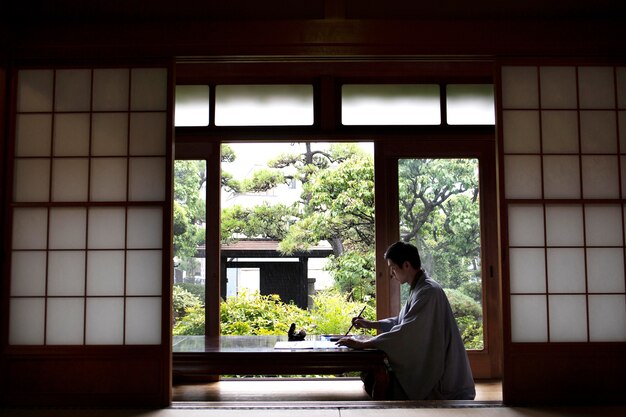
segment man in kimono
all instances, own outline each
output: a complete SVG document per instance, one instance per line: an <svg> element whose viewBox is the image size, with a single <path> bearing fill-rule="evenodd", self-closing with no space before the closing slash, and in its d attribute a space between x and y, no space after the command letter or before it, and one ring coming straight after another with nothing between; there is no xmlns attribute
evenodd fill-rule
<svg viewBox="0 0 626 417"><path fill-rule="evenodd" d="M466 351L448 300L441 286L429 277L421 268L421 262L417 248L413 245L402 242L396 242L388 248L384 256L388 264L391 277L403 284L410 285L411 290L407 301L398 316L375 321L370 321L357 316L351 320L356 328L372 328L379 331L378 335L368 340L363 340L347 337L338 340L338 345L359 349L375 348L384 351L388 358L391 369L391 398L396 399L425 400L445 399L452 400L470 400L475 398L475 387ZM370 387L366 377L366 390Z"/></svg>

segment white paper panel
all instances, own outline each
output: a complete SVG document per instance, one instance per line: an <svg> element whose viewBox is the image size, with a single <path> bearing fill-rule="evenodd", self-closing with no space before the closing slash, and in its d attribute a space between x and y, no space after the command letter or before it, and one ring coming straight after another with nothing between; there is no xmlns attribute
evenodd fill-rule
<svg viewBox="0 0 626 417"><path fill-rule="evenodd" d="M511 295L511 322L512 342L516 343L529 342L547 342L547 315L546 296L542 295Z"/></svg>
<svg viewBox="0 0 626 417"><path fill-rule="evenodd" d="M576 111L542 111L541 116L543 153L579 153L579 148L578 121L578 116Z"/></svg>
<svg viewBox="0 0 626 417"><path fill-rule="evenodd" d="M74 114L71 113L67 114L56 114L54 118L54 156L89 156L90 123L90 119L89 114L85 113Z"/></svg>
<svg viewBox="0 0 626 417"><path fill-rule="evenodd" d="M130 158L129 201L163 201L165 198L165 158Z"/></svg>
<svg viewBox="0 0 626 417"><path fill-rule="evenodd" d="M78 202L87 201L88 192L89 162L88 158L55 158L53 161L52 186L52 192L51 199L55 202Z"/></svg>
<svg viewBox="0 0 626 417"><path fill-rule="evenodd" d="M91 176L90 201L125 201L127 193L127 158L91 158Z"/></svg>
<svg viewBox="0 0 626 417"><path fill-rule="evenodd" d="M503 140L505 153L539 153L540 149L539 111L503 111Z"/></svg>
<svg viewBox="0 0 626 417"><path fill-rule="evenodd" d="M162 245L162 237L163 221L162 208L129 208L127 220L127 248L132 249L161 249Z"/></svg>
<svg viewBox="0 0 626 417"><path fill-rule="evenodd" d="M209 126L210 91L208 85L176 85L175 122L175 126Z"/></svg>
<svg viewBox="0 0 626 417"><path fill-rule="evenodd" d="M582 206L578 205L548 205L546 208L546 233L548 246L584 246Z"/></svg>
<svg viewBox="0 0 626 417"><path fill-rule="evenodd" d="M56 71L55 90L55 111L89 111L91 106L91 70L87 69L67 69Z"/></svg>
<svg viewBox="0 0 626 417"><path fill-rule="evenodd" d="M48 295L53 296L81 296L85 294L85 251L50 251L48 254Z"/></svg>
<svg viewBox="0 0 626 417"><path fill-rule="evenodd" d="M161 344L161 297L144 297L140 298L128 297L126 306L127 310L126 315L126 344Z"/></svg>
<svg viewBox="0 0 626 417"><path fill-rule="evenodd" d="M13 298L10 300L9 323L9 345L42 345L44 341L45 315L45 307L44 298Z"/></svg>
<svg viewBox="0 0 626 417"><path fill-rule="evenodd" d="M50 159L15 159L15 166L14 193L14 201L19 202L46 202L49 200L50 174Z"/></svg>
<svg viewBox="0 0 626 417"><path fill-rule="evenodd" d="M510 260L510 289L511 293L541 293L546 292L545 252L544 249L511 248L509 252Z"/></svg>
<svg viewBox="0 0 626 417"><path fill-rule="evenodd" d="M16 144L15 155L19 157L22 156L51 156L52 116L49 114L18 114L16 117Z"/></svg>
<svg viewBox="0 0 626 417"><path fill-rule="evenodd" d="M129 116L125 113L97 113L92 115L92 147L91 152L93 156L124 156L127 154L128 142L128 132Z"/></svg>
<svg viewBox="0 0 626 417"><path fill-rule="evenodd" d="M585 278L585 254L583 248L548 248L547 252L548 270L548 291L551 293L583 293L586 291Z"/></svg>
<svg viewBox="0 0 626 417"><path fill-rule="evenodd" d="M88 248L93 249L124 249L125 243L125 209L123 208L110 207L112 208L89 208L89 225Z"/></svg>
<svg viewBox="0 0 626 417"><path fill-rule="evenodd" d="M542 108L572 109L577 107L576 68L571 67L540 67L540 73L541 95L541 102Z"/></svg>
<svg viewBox="0 0 626 417"><path fill-rule="evenodd" d="M128 110L129 104L129 70L125 69L95 69L93 75L93 111L123 111Z"/></svg>
<svg viewBox="0 0 626 417"><path fill-rule="evenodd" d="M615 112L611 111L580 111L581 147L583 153L617 153L617 129Z"/></svg>
<svg viewBox="0 0 626 417"><path fill-rule="evenodd" d="M504 108L537 108L539 103L538 96L538 80L536 67L502 67L502 100Z"/></svg>
<svg viewBox="0 0 626 417"><path fill-rule="evenodd" d="M587 248L587 255L588 292L593 293L616 293L625 291L624 276L624 267L623 248Z"/></svg>
<svg viewBox="0 0 626 417"><path fill-rule="evenodd" d="M505 161L505 190L506 198L533 199L537 199L541 198L541 160L540 156L515 156L509 155L504 157Z"/></svg>
<svg viewBox="0 0 626 417"><path fill-rule="evenodd" d="M161 155L165 155L166 131L166 113L133 113L130 117L130 155L149 155L154 156Z"/></svg>
<svg viewBox="0 0 626 417"><path fill-rule="evenodd" d="M623 231L622 222L622 210L621 206L615 205L587 205L585 208L585 218L586 242L588 246L622 246L623 242L622 231Z"/></svg>
<svg viewBox="0 0 626 417"><path fill-rule="evenodd" d="M49 249L85 249L86 243L86 209L82 208L50 208Z"/></svg>
<svg viewBox="0 0 626 417"><path fill-rule="evenodd" d="M120 297L118 298L100 298L92 297L87 299L86 318L86 344L89 345L119 345L123 344L124 330L124 299Z"/></svg>
<svg viewBox="0 0 626 417"><path fill-rule="evenodd" d="M11 296L45 296L46 274L46 252L42 251L14 251L12 254L11 267Z"/></svg>
<svg viewBox="0 0 626 417"><path fill-rule="evenodd" d="M54 70L20 70L18 76L17 103L17 108L18 112L48 112L52 111L53 80Z"/></svg>
<svg viewBox="0 0 626 417"><path fill-rule="evenodd" d="M587 310L586 297L583 295L551 295L549 298L549 309L550 342L587 342Z"/></svg>
<svg viewBox="0 0 626 417"><path fill-rule="evenodd" d="M617 163L617 156L591 156L582 155L583 198L619 198L619 173Z"/></svg>
<svg viewBox="0 0 626 417"><path fill-rule="evenodd" d="M545 155L543 159L544 191L545 198L552 199L579 199L581 194L580 171L580 161L578 156L555 156Z"/></svg>
<svg viewBox="0 0 626 417"><path fill-rule="evenodd" d="M124 251L88 251L87 284L87 296L105 295L107 296L124 295Z"/></svg>
<svg viewBox="0 0 626 417"><path fill-rule="evenodd" d="M589 295L589 315L590 337L590 342L622 342L626 341L626 303L624 294L619 295Z"/></svg>
<svg viewBox="0 0 626 417"><path fill-rule="evenodd" d="M589 108L596 109L601 108L606 109L615 108L614 74L612 67L579 67L578 71L579 81L579 96L580 108Z"/></svg>
<svg viewBox="0 0 626 417"><path fill-rule="evenodd" d="M164 68L135 68L131 70L131 78L132 82L131 91L131 110L135 111L142 110L165 110L167 106L167 70Z"/></svg>
<svg viewBox="0 0 626 417"><path fill-rule="evenodd" d="M46 249L47 231L47 209L43 208L16 208L13 212L13 221L12 244L12 249Z"/></svg>
<svg viewBox="0 0 626 417"><path fill-rule="evenodd" d="M544 234L543 209L541 205L509 205L508 213L509 235L509 246L544 246Z"/></svg>
<svg viewBox="0 0 626 417"><path fill-rule="evenodd" d="M85 314L84 307L84 298L50 298L47 303L46 345L83 345L84 321Z"/></svg>
<svg viewBox="0 0 626 417"><path fill-rule="evenodd" d="M161 295L162 281L162 253L160 250L154 251L136 251L132 250L127 252L127 270L126 295Z"/></svg>

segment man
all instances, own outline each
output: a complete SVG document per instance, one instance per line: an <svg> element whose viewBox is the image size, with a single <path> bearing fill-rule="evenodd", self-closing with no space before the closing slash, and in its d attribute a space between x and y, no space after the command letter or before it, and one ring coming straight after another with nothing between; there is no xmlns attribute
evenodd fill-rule
<svg viewBox="0 0 626 417"><path fill-rule="evenodd" d="M391 395L393 399L429 400L440 399L468 400L475 398L475 387L466 352L448 300L440 285L428 277L421 267L421 262L417 248L413 245L402 242L396 242L389 247L384 256L388 264L391 277L403 284L409 284L411 289L408 299L398 316L376 321L371 321L358 317L352 319L355 328L372 328L379 331L378 335L368 340L359 340L349 337L341 338L337 344L358 349L375 348L386 352L391 368Z"/></svg>

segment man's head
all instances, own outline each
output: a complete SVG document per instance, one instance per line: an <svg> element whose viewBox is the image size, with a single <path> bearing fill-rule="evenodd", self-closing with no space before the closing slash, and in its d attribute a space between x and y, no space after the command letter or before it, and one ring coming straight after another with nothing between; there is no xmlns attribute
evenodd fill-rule
<svg viewBox="0 0 626 417"><path fill-rule="evenodd" d="M421 269L421 260L417 248L412 244L401 242L399 241L391 245L384 254L384 257L387 261L390 271L391 277L396 279L402 283L407 283L412 284L417 272Z"/></svg>

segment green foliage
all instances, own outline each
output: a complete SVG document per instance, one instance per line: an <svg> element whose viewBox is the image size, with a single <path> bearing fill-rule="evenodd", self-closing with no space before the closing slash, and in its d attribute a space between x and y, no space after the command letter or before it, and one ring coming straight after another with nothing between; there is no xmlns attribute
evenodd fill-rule
<svg viewBox="0 0 626 417"><path fill-rule="evenodd" d="M265 169L263 170L258 170L253 173L253 177L249 179L245 179L242 184L242 190L246 192L265 192L281 184L285 184L285 177L279 170L269 170Z"/></svg>
<svg viewBox="0 0 626 417"><path fill-rule="evenodd" d="M336 289L345 294L351 299L361 301L371 299L372 294L375 294L375 259L373 251L368 251L364 253L360 253L356 251L349 251L337 257L332 255L328 257L328 262L325 269L329 271L334 280Z"/></svg>
<svg viewBox="0 0 626 417"><path fill-rule="evenodd" d="M481 305L472 298L458 290L452 289L444 289L448 298L466 349L476 349L481 350L483 347L483 336L482 309Z"/></svg>
<svg viewBox="0 0 626 417"><path fill-rule="evenodd" d="M190 292L184 289L179 286L175 285L173 288L173 304L174 316L176 320L182 318L185 314L186 310L192 307L197 306L202 306L201 300Z"/></svg>
<svg viewBox="0 0 626 417"><path fill-rule="evenodd" d="M176 289L177 287L190 293L197 297L202 305L205 305L205 286L201 284L187 283L178 283L174 285L174 298L176 295Z"/></svg>
<svg viewBox="0 0 626 417"><path fill-rule="evenodd" d="M221 235L222 242L227 243L233 241L235 236L245 235L249 238L258 238L280 240L286 235L297 213L294 207L281 204L275 204L271 205L265 201L264 203L250 208L245 208L241 206L235 206L228 208L222 210L221 221Z"/></svg>
<svg viewBox="0 0 626 417"><path fill-rule="evenodd" d="M204 306L198 305L186 308L184 317L174 325L173 332L174 335L204 335L205 331L205 310Z"/></svg>
<svg viewBox="0 0 626 417"><path fill-rule="evenodd" d="M313 307L311 313L311 318L314 334L344 334L350 326L352 317L357 316L363 307L363 303L346 300L346 295L336 290L319 291L313 298ZM373 306L369 306L363 313L363 317L374 320L375 310Z"/></svg>

